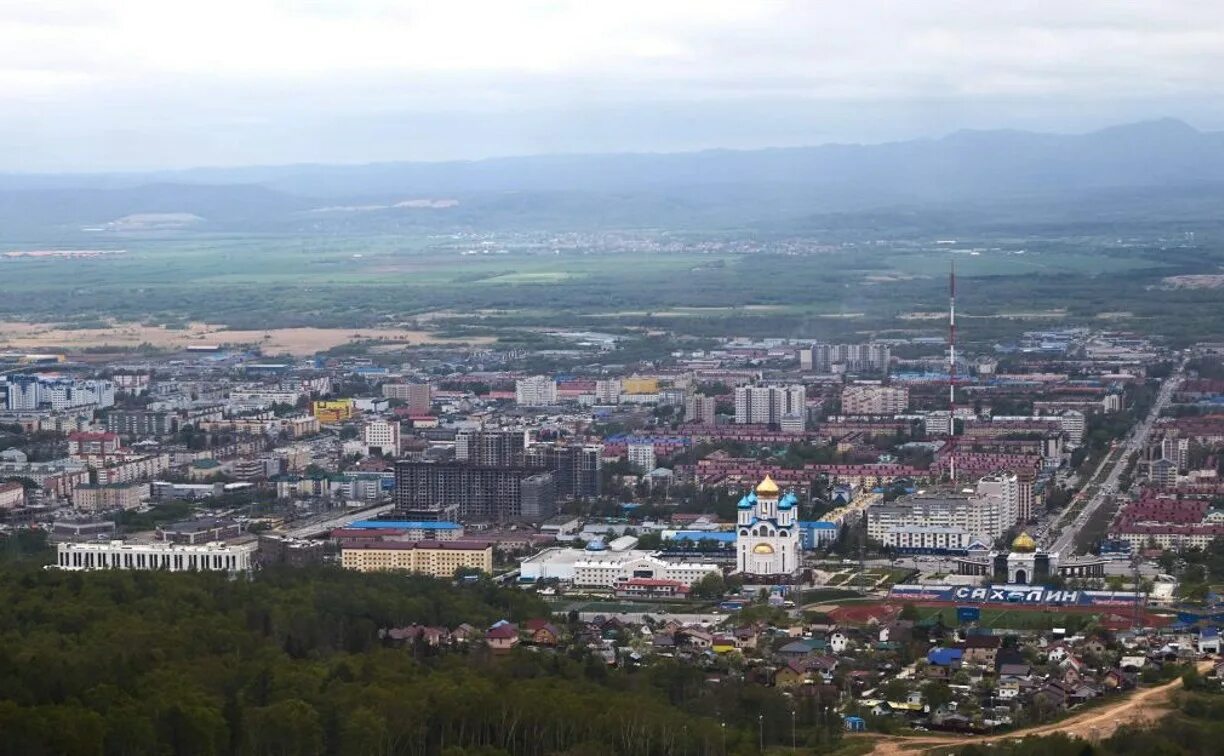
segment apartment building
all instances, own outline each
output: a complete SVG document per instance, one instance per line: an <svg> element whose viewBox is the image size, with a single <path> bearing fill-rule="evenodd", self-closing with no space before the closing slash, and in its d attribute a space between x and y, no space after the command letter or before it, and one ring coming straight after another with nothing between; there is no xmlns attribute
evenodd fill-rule
<svg viewBox="0 0 1224 756"><path fill-rule="evenodd" d="M394 497L396 514L407 519L429 521L452 520L459 516L467 520L490 520L497 521L546 519L554 514L557 491L552 473L531 467L483 467L460 462L436 463L404 460L396 463Z"/></svg>
<svg viewBox="0 0 1224 756"><path fill-rule="evenodd" d="M515 395L516 403L521 406L530 407L539 407L555 405L557 401L557 384L552 378L545 376L534 376L516 380Z"/></svg>
<svg viewBox="0 0 1224 756"><path fill-rule="evenodd" d="M619 379L596 380L594 396L596 404L615 404L619 403L622 390L622 385Z"/></svg>
<svg viewBox="0 0 1224 756"><path fill-rule="evenodd" d="M901 549L957 550L966 548L975 540L988 547L1015 524L1019 515L1019 489L1014 475L1003 474L987 479L971 491L919 493L899 499L892 503L873 506L867 510L868 536L886 546Z"/></svg>
<svg viewBox="0 0 1224 756"><path fill-rule="evenodd" d="M835 368L849 372L887 372L890 359L890 346L883 344L866 343L862 344L815 344L807 349L800 350L800 369L823 373L834 372Z"/></svg>
<svg viewBox="0 0 1224 756"><path fill-rule="evenodd" d="M909 388L868 384L852 384L844 387L841 393L842 415L892 415L905 413L909 404Z"/></svg>
<svg viewBox="0 0 1224 756"><path fill-rule="evenodd" d="M712 426L716 424L716 400L712 397L697 393L687 397L685 404L685 421L689 423L695 423L703 425Z"/></svg>
<svg viewBox="0 0 1224 756"><path fill-rule="evenodd" d="M79 511L89 513L117 510L129 510L138 508L145 499L149 498L149 484L140 482L127 482L106 485L92 484L77 486L72 495L73 506Z"/></svg>
<svg viewBox="0 0 1224 756"><path fill-rule="evenodd" d="M381 387L382 394L385 398L403 401L410 414L425 414L430 411L432 402L432 389L430 384L426 383L384 383Z"/></svg>
<svg viewBox="0 0 1224 756"><path fill-rule="evenodd" d="M654 445L650 443L631 443L627 445L626 459L637 473L646 473L656 468L657 462Z"/></svg>
<svg viewBox="0 0 1224 756"><path fill-rule="evenodd" d="M806 412L806 390L801 384L782 386L743 386L735 388L735 423L741 424L780 425L784 416L791 415L803 416Z"/></svg>
<svg viewBox="0 0 1224 756"><path fill-rule="evenodd" d="M363 442L371 455L376 453L393 456L398 456L401 448L401 430L399 422L394 420L373 420L365 425L362 431L363 435Z"/></svg>
<svg viewBox="0 0 1224 756"><path fill-rule="evenodd" d="M467 462L475 465L497 467L509 467L523 464L527 442L527 434L525 430L481 429L479 430L459 430L455 436L455 460L463 462Z"/></svg>

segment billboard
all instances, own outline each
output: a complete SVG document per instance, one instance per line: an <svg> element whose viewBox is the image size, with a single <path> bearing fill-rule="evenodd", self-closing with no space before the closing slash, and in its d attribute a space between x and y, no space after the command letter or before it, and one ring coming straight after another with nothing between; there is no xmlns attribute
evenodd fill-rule
<svg viewBox="0 0 1224 756"><path fill-rule="evenodd" d="M1082 606L1089 607L1132 606L1138 598L1133 591L1091 591L1055 589L1042 586L1012 585L993 585L986 587L939 585L896 585L890 591L890 597L910 601L936 601L969 605L978 604L1018 604L1036 606Z"/></svg>

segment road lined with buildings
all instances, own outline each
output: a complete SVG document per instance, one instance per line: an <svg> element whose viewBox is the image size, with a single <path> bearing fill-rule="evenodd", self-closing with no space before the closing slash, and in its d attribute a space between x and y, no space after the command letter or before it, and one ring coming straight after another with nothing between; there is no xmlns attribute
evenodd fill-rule
<svg viewBox="0 0 1224 756"><path fill-rule="evenodd" d="M1182 380L1183 363L1162 384L1159 392L1147 416L1133 428L1124 441L1111 450L1083 490L1089 492L1089 499L1068 526L1061 522L1074 511L1074 506L1068 506L1051 528L1051 532L1061 526L1061 531L1051 547L1051 551L1069 555L1075 552L1074 538L1105 500L1117 495L1119 480L1126 468L1131 454L1143 450L1157 420ZM1109 470L1106 476L1101 478L1102 467Z"/></svg>

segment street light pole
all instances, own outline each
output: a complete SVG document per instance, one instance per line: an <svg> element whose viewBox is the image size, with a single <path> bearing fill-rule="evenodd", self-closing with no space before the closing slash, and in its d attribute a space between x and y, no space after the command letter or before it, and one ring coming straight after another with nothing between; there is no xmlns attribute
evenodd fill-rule
<svg viewBox="0 0 1224 756"><path fill-rule="evenodd" d="M762 753L764 752L763 735L763 714L758 714L759 736L759 749Z"/></svg>
<svg viewBox="0 0 1224 756"><path fill-rule="evenodd" d="M726 721L721 722L722 746L722 752L723 756L726 756Z"/></svg>
<svg viewBox="0 0 1224 756"><path fill-rule="evenodd" d="M793 752L797 750L796 723L796 711L793 707L791 711L792 719L792 750Z"/></svg>

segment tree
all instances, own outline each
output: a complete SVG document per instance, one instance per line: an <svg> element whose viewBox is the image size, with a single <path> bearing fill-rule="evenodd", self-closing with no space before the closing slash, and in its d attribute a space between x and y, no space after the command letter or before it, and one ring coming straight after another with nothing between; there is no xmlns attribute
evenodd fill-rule
<svg viewBox="0 0 1224 756"><path fill-rule="evenodd" d="M923 695L924 701L932 714L952 701L953 695L951 688L946 682L940 681L929 681L923 688Z"/></svg>
<svg viewBox="0 0 1224 756"><path fill-rule="evenodd" d="M721 572L711 572L702 577L698 582L694 584L691 592L693 596L698 598L715 599L721 598L725 595L727 587L725 580Z"/></svg>

